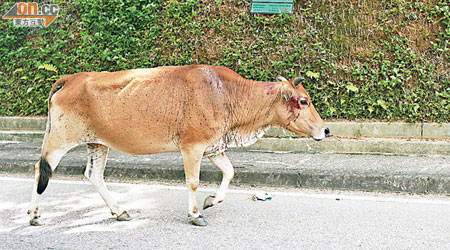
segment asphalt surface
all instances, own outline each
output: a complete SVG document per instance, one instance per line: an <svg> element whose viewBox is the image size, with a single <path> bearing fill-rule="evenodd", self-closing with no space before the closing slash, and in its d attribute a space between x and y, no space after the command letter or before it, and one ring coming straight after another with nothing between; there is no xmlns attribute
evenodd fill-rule
<svg viewBox="0 0 450 250"><path fill-rule="evenodd" d="M52 180L42 198L40 208L44 227L33 227L28 225L29 218L26 212L29 202L32 185L32 178L0 177L1 194L0 199L0 249L269 249L450 249L450 198L443 196L420 196L367 193L319 191L265 187L233 189L228 195L225 202L202 212L209 222L207 227L197 227L190 224L187 215L187 192L183 185L125 184L109 184L108 187L123 207L133 216L133 220L128 222L119 222L114 220L100 197L87 182ZM251 201L250 196L257 191L267 191L274 197L269 201ZM199 190L199 202L211 193L214 189L202 186Z"/></svg>
<svg viewBox="0 0 450 250"><path fill-rule="evenodd" d="M318 188L344 189L374 191L384 191L426 193L450 193L450 156L400 156L345 154L316 154L296 152L277 152L229 151L228 155L235 168L236 174L233 184L245 184ZM181 153L171 153L142 156L132 156L111 150L108 160L105 176L109 178L121 178L151 180L176 180L181 181L185 180L182 162ZM0 172L9 173L34 173L34 165L40 156L40 143L33 143L0 141ZM56 175L82 175L86 164L87 154L85 147L81 147L66 154L56 170ZM201 182L219 183L221 179L221 172L211 164L209 160L205 158L202 163L201 172Z"/></svg>

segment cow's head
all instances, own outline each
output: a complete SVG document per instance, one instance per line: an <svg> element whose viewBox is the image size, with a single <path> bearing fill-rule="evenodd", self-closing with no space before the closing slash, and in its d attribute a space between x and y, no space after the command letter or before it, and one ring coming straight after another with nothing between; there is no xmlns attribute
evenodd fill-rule
<svg viewBox="0 0 450 250"><path fill-rule="evenodd" d="M312 137L316 140L321 140L330 135L330 130L325 126L323 121L315 109L310 97L300 82L304 79L300 77L288 81L284 77L278 76L277 80L282 81L281 94L281 99L279 105L276 106L277 119L280 126L294 133L299 136L308 136Z"/></svg>

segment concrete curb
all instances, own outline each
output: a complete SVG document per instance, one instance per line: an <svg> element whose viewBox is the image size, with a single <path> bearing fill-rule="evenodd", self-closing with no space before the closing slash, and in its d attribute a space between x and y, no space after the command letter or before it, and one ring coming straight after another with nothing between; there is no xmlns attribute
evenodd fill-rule
<svg viewBox="0 0 450 250"><path fill-rule="evenodd" d="M326 122L333 136L356 137L392 138L405 138L424 139L428 138L445 139L450 139L450 123L423 123L425 124L417 123L416 124L395 122L391 123L385 122ZM293 133L280 129L271 129L265 134L269 136L293 136Z"/></svg>
<svg viewBox="0 0 450 250"><path fill-rule="evenodd" d="M350 175L345 175L293 172L258 172L239 169L235 169L235 177L232 183L235 184L256 185L279 186L287 186L299 188L347 190L376 191L422 193L450 194L450 178L446 177L396 176L372 176L356 174ZM157 169L149 168L145 169L112 167L108 166L105 171L105 178L141 180L146 180L185 181L184 172L182 168ZM10 173L18 173L33 174L35 161L10 164L1 166L0 171ZM55 172L56 175L65 176L83 176L85 166L81 165L60 165ZM214 183L219 184L221 180L221 172L217 170L201 170L200 178L201 182Z"/></svg>
<svg viewBox="0 0 450 250"><path fill-rule="evenodd" d="M376 138L365 139L361 137L356 137L360 139L331 138L318 142L305 138L289 139L293 134L284 130L275 128L270 130L266 133L266 137L277 137L281 138L262 138L255 144L242 150L282 151L311 152L349 153L370 154L418 155L450 155L450 124L426 124L388 123L363 123L341 122L330 122L328 125L334 133L343 136L373 136ZM0 140L7 140L33 142L41 142L44 134L46 118L24 117L0 117ZM434 141L420 140L424 134L428 137L433 138L439 137L440 141ZM377 138L381 136L389 137L387 138ZM414 139L405 139L405 137Z"/></svg>
<svg viewBox="0 0 450 250"><path fill-rule="evenodd" d="M308 152L313 153L319 152L338 153L342 153L377 154L408 155L450 155L450 143L445 141L429 142L431 141L411 141L395 139L334 139L330 138L319 142L309 139L302 138L298 139L289 139L263 138L244 150L282 151Z"/></svg>
<svg viewBox="0 0 450 250"><path fill-rule="evenodd" d="M0 117L0 130L33 130L44 131L45 129L47 117Z"/></svg>
<svg viewBox="0 0 450 250"><path fill-rule="evenodd" d="M23 130L10 130L4 131L0 130L0 140L7 141L14 141L35 142L42 142L44 135L44 131Z"/></svg>
<svg viewBox="0 0 450 250"><path fill-rule="evenodd" d="M348 136L357 137L361 136L385 138L393 138L397 137L406 138L437 138L450 139L450 123L444 123L440 124L436 123L416 123L416 124L397 122L341 122L325 122L330 129L333 136ZM46 117L0 117L0 130L34 130L45 131ZM292 133L279 129L271 129L265 134L269 136L292 136Z"/></svg>
<svg viewBox="0 0 450 250"><path fill-rule="evenodd" d="M280 139L276 138L262 138L249 147L233 149L234 150L249 150L272 151L281 151L304 152L316 153L320 152L337 153L364 154L377 154L400 155L450 155L450 142L446 141L432 141L412 140L390 139L375 138L367 139L340 139L328 138L318 142L308 138L302 138L294 139L284 138ZM9 141L21 141L38 143L42 142L44 131L13 130L11 131L0 131L0 140Z"/></svg>

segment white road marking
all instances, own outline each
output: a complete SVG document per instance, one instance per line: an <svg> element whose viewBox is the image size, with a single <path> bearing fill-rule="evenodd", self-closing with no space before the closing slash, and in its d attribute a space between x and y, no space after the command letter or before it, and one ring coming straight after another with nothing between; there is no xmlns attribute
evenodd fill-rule
<svg viewBox="0 0 450 250"><path fill-rule="evenodd" d="M327 199L334 199L357 201L393 202L400 203L414 203L421 204L444 205L450 205L450 199L418 197L401 198L409 195L406 194L395 197L372 196L369 192L367 196L363 195L330 194L316 194L296 191L294 192L288 192L276 191L274 192L268 192L273 196L296 197ZM145 184L117 183L107 183L106 186L117 187L144 187L159 190L170 190L187 191L186 186L171 186L167 185ZM0 181L25 182L33 183L35 178L0 177ZM92 185L87 181L54 180L51 180L51 183L81 185ZM243 194L253 194L259 190L228 189L228 193ZM199 188L198 192L215 192L217 188ZM381 194L387 196L388 194ZM338 192L344 192L343 190ZM380 195L378 192L377 195Z"/></svg>

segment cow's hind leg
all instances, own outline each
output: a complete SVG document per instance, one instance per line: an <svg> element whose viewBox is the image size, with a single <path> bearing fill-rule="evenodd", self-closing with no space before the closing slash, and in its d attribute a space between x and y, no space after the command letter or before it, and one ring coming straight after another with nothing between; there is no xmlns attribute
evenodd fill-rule
<svg viewBox="0 0 450 250"><path fill-rule="evenodd" d="M203 210L223 201L224 199L229 185L234 176L234 170L232 165L229 159L225 153L222 153L215 156L209 157L210 161L217 167L222 171L223 178L220 186L215 195L211 195L206 198L204 202Z"/></svg>
<svg viewBox="0 0 450 250"><path fill-rule="evenodd" d="M35 182L33 187L30 207L27 214L30 214L30 225L37 226L41 225L40 221L39 208L38 208L40 196L45 190L48 184L50 178L53 172L56 168L64 154L77 144L73 143L64 143L60 141L53 140L46 143L44 143L40 160L36 163L35 168Z"/></svg>
<svg viewBox="0 0 450 250"><path fill-rule="evenodd" d="M94 187L99 193L111 211L112 215L116 216L117 220L122 221L127 221L132 219L127 212L121 209L116 200L112 197L110 193L107 189L104 180L104 176L103 176L106 165L107 157L109 149L107 146L101 144L89 143L87 144L88 152L88 159L86 169L84 174L89 180Z"/></svg>
<svg viewBox="0 0 450 250"><path fill-rule="evenodd" d="M201 161L204 153L204 148L198 147L189 147L191 148L181 150L183 157L184 167L187 186L189 193L189 205L188 216L191 217L191 221L194 225L201 226L206 226L207 222L200 213L198 207L196 197L196 191L198 187L199 183L199 178Z"/></svg>

